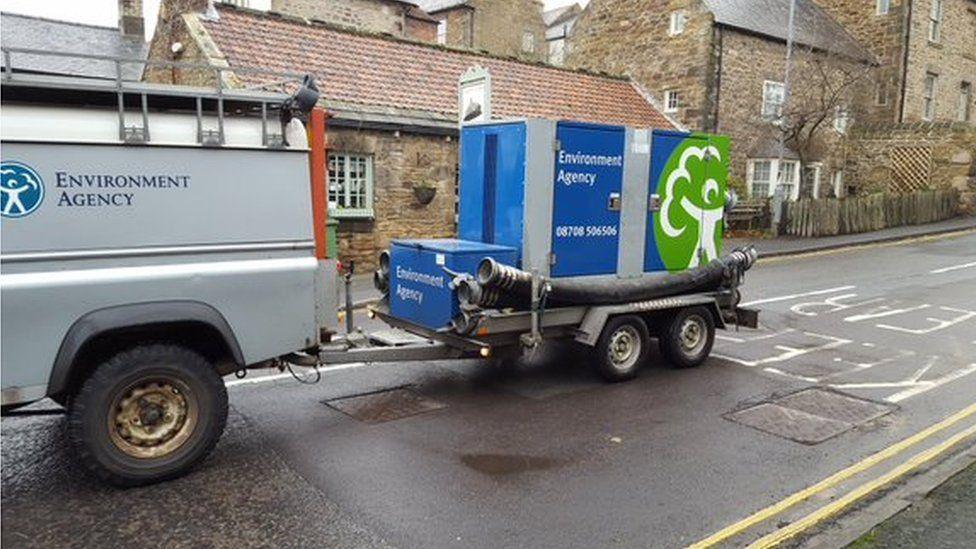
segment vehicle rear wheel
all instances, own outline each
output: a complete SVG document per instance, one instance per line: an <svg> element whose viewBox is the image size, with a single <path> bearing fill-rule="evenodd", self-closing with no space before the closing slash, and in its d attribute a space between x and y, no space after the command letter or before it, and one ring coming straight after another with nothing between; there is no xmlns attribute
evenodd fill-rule
<svg viewBox="0 0 976 549"><path fill-rule="evenodd" d="M174 478L184 473L210 453L224 429L227 413L227 397L224 383L211 364L197 353L176 345L154 344L140 346L121 352L95 368L71 402L68 418L68 434L70 442L83 464L104 481L120 486L137 486Z"/></svg>
<svg viewBox="0 0 976 549"><path fill-rule="evenodd" d="M714 320L710 311L703 307L690 307L677 312L673 318L662 331L659 338L659 345L661 353L665 359L673 365L680 368L698 367L709 355L714 342L715 330Z"/></svg>
<svg viewBox="0 0 976 549"><path fill-rule="evenodd" d="M611 318L606 324L596 345L596 365L599 372L608 381L615 382L633 379L637 374L639 369L646 361L648 349L649 338L647 326L639 316L631 315L624 315Z"/></svg>

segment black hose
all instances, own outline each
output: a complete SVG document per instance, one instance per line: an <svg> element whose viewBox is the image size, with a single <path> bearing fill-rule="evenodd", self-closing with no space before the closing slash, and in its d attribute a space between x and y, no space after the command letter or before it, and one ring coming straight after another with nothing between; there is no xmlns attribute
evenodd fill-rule
<svg viewBox="0 0 976 549"><path fill-rule="evenodd" d="M641 277L614 279L573 278L548 280L547 306L552 307L579 305L608 305L648 300L695 292L715 291L723 287L732 288L738 285L744 272L751 267L758 255L753 247L745 247L734 251L703 266L676 273L657 273ZM531 274L486 258L479 265L477 279L482 292L467 290L462 296L462 302L487 308L499 308L493 303L504 303L509 307L525 309L531 305Z"/></svg>

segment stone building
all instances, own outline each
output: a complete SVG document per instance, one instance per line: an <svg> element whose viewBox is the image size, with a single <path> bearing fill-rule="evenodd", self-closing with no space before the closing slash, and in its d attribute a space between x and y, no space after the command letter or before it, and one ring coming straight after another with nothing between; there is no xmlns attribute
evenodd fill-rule
<svg viewBox="0 0 976 549"><path fill-rule="evenodd" d="M583 9L577 2L569 5L548 10L543 13L543 20L546 27L547 61L551 64L559 66L564 64L565 58L567 37L572 30Z"/></svg>
<svg viewBox="0 0 976 549"><path fill-rule="evenodd" d="M388 33L392 35L430 41L436 40L437 22L413 2L405 0L270 0L270 10L279 13L307 18L369 31ZM230 4L241 5L240 0L231 0Z"/></svg>
<svg viewBox="0 0 976 549"><path fill-rule="evenodd" d="M438 20L437 41L441 44L483 51L494 55L515 57L526 60L545 61L548 55L545 38L545 28L542 17L543 5L541 0L416 0L422 9Z"/></svg>
<svg viewBox="0 0 976 549"><path fill-rule="evenodd" d="M203 62L228 68L227 85L257 85L266 82L246 72L233 73L235 68L260 67L279 71L314 74L322 94L322 102L330 113L328 139L330 216L339 220L340 260L353 260L364 268L374 267L378 252L387 247L390 239L401 237L449 237L455 234L459 78L474 66L489 72L492 118L537 117L667 128L675 127L631 80L557 68L362 31L299 18L220 5L208 13L206 0L165 0L149 57L169 60L174 43L181 42L182 60ZM190 71L147 71L147 79L163 82L196 83ZM425 202L419 189L436 188L432 201Z"/></svg>
<svg viewBox="0 0 976 549"><path fill-rule="evenodd" d="M662 104L665 110L690 128L727 135L733 139L730 176L736 186L754 196L771 196L781 180L786 197L843 193L843 143L850 114L866 101L859 80L871 77L875 58L812 0L797 0L795 46L789 112L783 113L785 60L789 0L773 0L761 3L748 0L591 0L571 35L567 65L628 75L643 84ZM797 124L801 118L806 125L797 132L782 123L785 119ZM824 87L835 90L827 102L820 95ZM780 136L787 144L781 155Z"/></svg>
<svg viewBox="0 0 976 549"><path fill-rule="evenodd" d="M872 121L906 123L923 121L976 123L976 0L815 0L878 58L880 67L874 87Z"/></svg>

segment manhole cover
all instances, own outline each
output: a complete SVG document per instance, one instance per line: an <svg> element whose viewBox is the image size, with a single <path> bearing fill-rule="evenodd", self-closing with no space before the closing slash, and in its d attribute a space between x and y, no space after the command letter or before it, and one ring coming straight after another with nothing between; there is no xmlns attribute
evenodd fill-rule
<svg viewBox="0 0 976 549"><path fill-rule="evenodd" d="M834 391L817 388L809 388L780 398L775 401L779 405L789 408L806 412L818 416L846 422L857 425L880 417L888 413L892 410L891 406L858 398L853 396Z"/></svg>
<svg viewBox="0 0 976 549"><path fill-rule="evenodd" d="M892 411L894 407L823 389L811 388L794 393L729 414L726 418L747 426L804 444L817 444L849 430L858 425L882 416Z"/></svg>
<svg viewBox="0 0 976 549"><path fill-rule="evenodd" d="M444 408L446 404L423 396L409 388L398 388L382 391L333 399L323 402L327 405L360 421L373 424L386 422L420 414Z"/></svg>

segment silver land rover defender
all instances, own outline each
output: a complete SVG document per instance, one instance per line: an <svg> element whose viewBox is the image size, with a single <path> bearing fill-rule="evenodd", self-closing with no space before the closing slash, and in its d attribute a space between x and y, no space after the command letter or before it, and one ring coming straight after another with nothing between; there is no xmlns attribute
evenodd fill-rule
<svg viewBox="0 0 976 549"><path fill-rule="evenodd" d="M313 84L289 85L294 94L262 90L205 89L4 72L2 87L2 126L0 299L2 303L2 403L5 410L48 397L67 407L70 442L82 461L103 480L119 485L138 485L176 477L208 454L222 433L227 413L227 396L222 376L249 367L268 365L277 357L316 346L336 321L334 284L336 265L317 246L315 226L326 214L313 209L313 194L324 189L324 145L312 135L313 149L301 123L289 115L310 111L317 97ZM212 69L217 83L224 79L219 69Z"/></svg>

